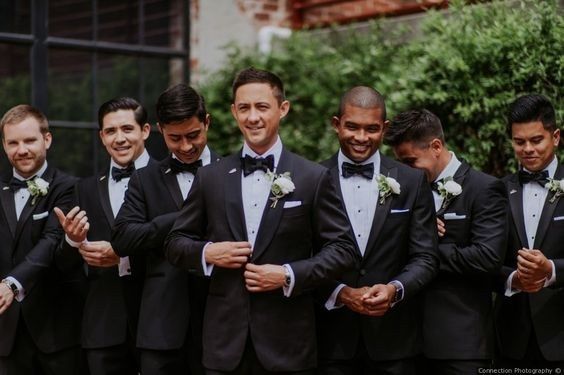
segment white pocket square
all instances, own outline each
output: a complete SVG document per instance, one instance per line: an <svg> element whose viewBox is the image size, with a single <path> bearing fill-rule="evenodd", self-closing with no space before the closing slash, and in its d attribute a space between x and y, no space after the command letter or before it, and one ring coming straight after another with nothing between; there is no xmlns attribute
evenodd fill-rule
<svg viewBox="0 0 564 375"><path fill-rule="evenodd" d="M44 218L48 216L50 212L46 211L45 212L37 214L34 214L33 216L33 220L39 220Z"/></svg>
<svg viewBox="0 0 564 375"><path fill-rule="evenodd" d="M234 168L232 169L227 173L231 174L236 172L236 168Z"/></svg>
<svg viewBox="0 0 564 375"><path fill-rule="evenodd" d="M557 216L559 217L555 217L554 216L553 221L559 221L564 220L564 216Z"/></svg>
<svg viewBox="0 0 564 375"><path fill-rule="evenodd" d="M390 214L403 213L409 212L411 210L409 209L391 209L390 212Z"/></svg>
<svg viewBox="0 0 564 375"><path fill-rule="evenodd" d="M283 208L289 208L301 206L302 202L300 201L285 201L284 204Z"/></svg>
<svg viewBox="0 0 564 375"><path fill-rule="evenodd" d="M466 218L466 215L458 215L455 213L445 213L444 215L444 219L447 220L461 220Z"/></svg>

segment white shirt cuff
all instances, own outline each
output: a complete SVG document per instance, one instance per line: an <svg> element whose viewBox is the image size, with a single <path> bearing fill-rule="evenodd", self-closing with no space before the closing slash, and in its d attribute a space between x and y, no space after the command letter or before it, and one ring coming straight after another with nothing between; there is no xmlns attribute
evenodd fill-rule
<svg viewBox="0 0 564 375"><path fill-rule="evenodd" d="M290 282L289 286L283 286L283 292L285 297L290 297L294 288L295 284L295 276L292 269L290 265L284 263L283 267L288 270L288 271L290 275Z"/></svg>
<svg viewBox="0 0 564 375"><path fill-rule="evenodd" d="M339 303L337 303L337 298L340 292L346 285L344 284L339 284L332 293L329 297L324 305L327 310L331 310L343 307L344 305L345 304Z"/></svg>
<svg viewBox="0 0 564 375"><path fill-rule="evenodd" d="M549 260L552 266L552 275L550 279L546 279L545 282L544 286L545 288L550 286L556 282L556 274L555 265L553 261L551 260Z"/></svg>
<svg viewBox="0 0 564 375"><path fill-rule="evenodd" d="M11 276L9 276L5 278L15 284L18 290L18 293L16 297L15 295L15 300L19 302L23 301L26 295L25 294L25 290L20 282L13 277Z"/></svg>
<svg viewBox="0 0 564 375"><path fill-rule="evenodd" d="M86 240L80 243L78 242L76 242L70 239L66 233L65 235L65 239L68 244L72 247L76 248L80 248L79 247L82 243L86 242Z"/></svg>
<svg viewBox="0 0 564 375"><path fill-rule="evenodd" d="M201 258L202 268L205 276L211 276L214 266L215 265L206 263L205 258L205 254L206 248L213 242L208 242L204 247L203 249Z"/></svg>
<svg viewBox="0 0 564 375"><path fill-rule="evenodd" d="M513 271L509 276L506 281L505 286L505 291L504 295L508 297L512 297L511 296L521 292L520 290L512 288L512 281L513 277L516 272L517 271Z"/></svg>
<svg viewBox="0 0 564 375"><path fill-rule="evenodd" d="M120 277L125 276L131 275L131 270L130 261L128 256L124 257L121 257L119 263L118 268Z"/></svg>

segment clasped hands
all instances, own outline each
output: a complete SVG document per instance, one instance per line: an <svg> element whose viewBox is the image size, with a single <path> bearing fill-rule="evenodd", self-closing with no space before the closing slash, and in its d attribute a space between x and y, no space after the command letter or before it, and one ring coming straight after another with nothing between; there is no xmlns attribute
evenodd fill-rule
<svg viewBox="0 0 564 375"><path fill-rule="evenodd" d="M114 251L111 245L108 241L86 241L87 234L90 226L86 212L80 209L77 205L65 215L57 206L54 210L64 231L69 239L79 245L78 250L80 254L86 263L91 266L102 267L111 267L119 264L120 258Z"/></svg>
<svg viewBox="0 0 564 375"><path fill-rule="evenodd" d="M280 288L284 285L285 277L285 271L283 266L279 265L267 264L259 265L247 262L252 254L251 244L247 242L218 242L212 243L207 246L204 254L206 263L219 267L232 269L245 268L244 276L246 287L249 292L264 292L274 290Z"/></svg>
<svg viewBox="0 0 564 375"><path fill-rule="evenodd" d="M512 281L512 288L520 290L524 292L531 293L537 292L543 288L546 281L552 277L552 264L540 250L524 248L518 251L517 260L517 271L514 275Z"/></svg>
<svg viewBox="0 0 564 375"><path fill-rule="evenodd" d="M337 298L337 301L343 304L353 311L362 314L372 316L383 316L391 307L391 305L396 293L396 286L389 284L376 284L371 287L367 286L359 288L352 288L348 286L344 286L340 291Z"/></svg>

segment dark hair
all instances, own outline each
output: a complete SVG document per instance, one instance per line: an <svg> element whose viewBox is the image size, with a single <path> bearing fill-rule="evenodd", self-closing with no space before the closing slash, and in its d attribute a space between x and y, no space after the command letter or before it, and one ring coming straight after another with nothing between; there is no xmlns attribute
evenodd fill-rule
<svg viewBox="0 0 564 375"><path fill-rule="evenodd" d="M386 108L384 98L379 92L372 88L367 86L356 86L344 93L341 97L339 107L338 117L341 117L347 104L352 106L366 109L370 108L380 108L382 112L382 120L386 121Z"/></svg>
<svg viewBox="0 0 564 375"><path fill-rule="evenodd" d="M234 103L237 89L241 86L252 83L261 83L268 84L273 90L273 94L276 98L279 104L285 100L285 96L284 87L282 81L278 76L271 72L250 67L240 71L235 78L232 85L232 99Z"/></svg>
<svg viewBox="0 0 564 375"><path fill-rule="evenodd" d="M413 142L421 146L425 145L433 139L438 138L445 144L444 135L440 119L433 113L425 109L419 110L410 110L400 113L392 119L385 135L385 142L393 147L397 146L405 142Z"/></svg>
<svg viewBox="0 0 564 375"><path fill-rule="evenodd" d="M207 114L204 98L191 87L183 83L171 87L164 91L158 98L156 106L156 112L157 120L160 126L176 123L189 119L196 116L200 122L205 122Z"/></svg>
<svg viewBox="0 0 564 375"><path fill-rule="evenodd" d="M20 123L29 117L31 117L38 121L40 128L40 132L43 134L49 132L48 120L44 114L37 108L27 104L21 104L11 108L5 113L0 121L0 134L3 139L4 135L3 129L7 125L12 125Z"/></svg>
<svg viewBox="0 0 564 375"><path fill-rule="evenodd" d="M507 127L508 134L511 138L512 130L512 125L516 123L526 123L538 121L542 122L544 129L548 131L553 132L557 129L555 111L551 103L545 96L538 94L528 94L520 97L510 104L507 117L508 118Z"/></svg>
<svg viewBox="0 0 564 375"><path fill-rule="evenodd" d="M134 118L138 125L142 128L147 121L148 115L146 110L139 102L132 98L128 97L121 97L112 99L106 102L101 105L98 111L98 121L99 129L102 130L103 128L103 119L107 114L121 110L132 110L134 113Z"/></svg>

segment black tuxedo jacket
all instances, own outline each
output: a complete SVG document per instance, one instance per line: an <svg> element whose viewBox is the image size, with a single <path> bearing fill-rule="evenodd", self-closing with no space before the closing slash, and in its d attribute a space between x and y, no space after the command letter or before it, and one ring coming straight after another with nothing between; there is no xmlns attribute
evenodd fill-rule
<svg viewBox="0 0 564 375"><path fill-rule="evenodd" d="M195 305L193 309L201 309L206 291L206 279L194 276L189 278L189 273L172 266L165 258L163 250L164 241L178 215L183 203L182 195L176 176L169 168L171 156L160 162L150 165L133 173L125 196L125 200L116 218L112 238L112 245L116 253L121 256L144 257L146 265L145 277L140 307L137 337L137 346L144 349L161 350L171 350L181 348L187 336L190 318L191 304ZM218 159L217 155L212 152L212 162Z"/></svg>
<svg viewBox="0 0 564 375"><path fill-rule="evenodd" d="M290 172L296 190L281 198L273 209L269 200L265 207L250 262L257 264L290 264L295 276L295 286L290 298L284 297L282 289L261 293L249 293L245 287L243 269L229 269L214 267L205 311L203 339L204 352L203 361L205 367L225 371L233 370L241 360L249 334L260 363L269 371L299 371L316 367L315 321L313 289L324 280L335 277L355 264L354 245L344 211L328 170L283 148L276 173ZM234 154L216 164L200 170L188 199L167 240L166 250L168 259L174 264L183 268L202 271L202 251L207 242L232 241L247 241L241 186L240 154ZM298 206L284 207L287 202L301 202Z"/></svg>
<svg viewBox="0 0 564 375"><path fill-rule="evenodd" d="M79 344L81 311L83 302L81 298L80 269L62 271L55 261L60 255L57 249L63 233L53 208L58 207L65 211L69 209L72 202L72 189L76 179L49 166L42 177L49 185L47 196L39 197L33 206L31 196L17 221L16 216L14 194L8 186L12 173L5 174L0 180L0 200L1 204L0 217L0 279L11 275L21 283L27 294L21 303L14 300L10 307L0 317L0 355L5 356L10 354L15 340L19 319L23 319L35 344L42 352L49 353Z"/></svg>
<svg viewBox="0 0 564 375"><path fill-rule="evenodd" d="M564 361L564 286L564 198L559 198L554 203L550 203L553 193L549 192L543 208L534 242L534 248L542 251L547 258L554 261L556 273L556 282L551 287L542 289L536 293L519 293L507 298L501 293L498 299L499 305L496 313L496 321L499 349L502 355L509 358L522 359L527 347L530 335L535 334L541 352L546 360L553 361ZM505 263L499 283L500 290L505 288L505 282L509 276L516 268L517 251L524 247L529 248L526 237L523 212L523 187L519 184L517 174L513 174L504 179L509 197L510 208L509 231L509 241ZM559 165L555 174L556 179L564 179L564 165Z"/></svg>
<svg viewBox="0 0 564 375"><path fill-rule="evenodd" d="M392 307L383 317L370 317L356 313L345 307L328 311L324 306L319 309L318 333L321 359L326 360L352 359L357 351L357 344L362 339L371 359L377 361L395 360L413 356L421 351L420 322L420 305L418 294L432 279L438 270L438 261L436 253L437 235L434 206L431 191L422 172L408 167L381 155L380 173L396 179L401 187L401 193L397 195L393 194L386 199L383 205L378 202L365 253L358 267L344 275L340 281L331 283L324 292L320 293L323 304L338 284L342 283L354 288L379 284L385 284L392 280L399 280L404 286L404 299ZM338 159L336 155L323 163L329 168L340 193Z"/></svg>
<svg viewBox="0 0 564 375"><path fill-rule="evenodd" d="M473 169L464 161L452 178L463 188L461 194L451 199L448 204L438 211L439 218L444 221L446 230L445 236L439 239L440 272L423 294L423 335L424 341L423 352L428 358L439 359L487 359L493 357L494 340L493 329L493 299L494 281L503 263L507 242L507 216L508 208L507 195L502 181Z"/></svg>
<svg viewBox="0 0 564 375"><path fill-rule="evenodd" d="M82 347L87 348L100 348L118 345L126 342L128 329L134 338L136 333L138 310L145 268L143 258L130 257L130 263L132 270L132 275L120 279L118 266L110 267L98 267L90 266L83 262L76 248L71 247L63 238L61 251L69 253L68 259L74 255L78 263L82 263L86 270L86 275L88 282L88 289L85 302L82 325ZM88 236L89 241L111 241L111 232L114 222L114 218L109 196L108 179L109 170L105 170L102 174L82 179L76 184L74 194L74 204L86 211L90 225ZM150 158L149 165L157 163Z"/></svg>

